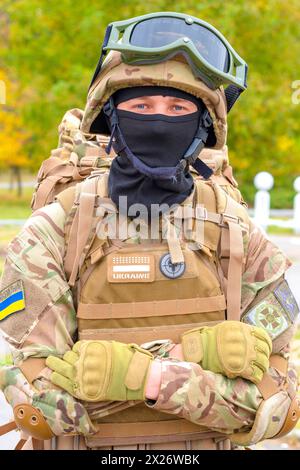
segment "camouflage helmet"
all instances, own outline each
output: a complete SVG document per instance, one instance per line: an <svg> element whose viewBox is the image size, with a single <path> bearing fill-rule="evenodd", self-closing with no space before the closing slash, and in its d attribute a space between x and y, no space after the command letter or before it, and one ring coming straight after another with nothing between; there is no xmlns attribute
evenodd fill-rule
<svg viewBox="0 0 300 470"><path fill-rule="evenodd" d="M112 22L107 26L101 50L101 55L90 86L87 103L81 128L85 133L110 133L104 116L106 115L114 131L117 126L118 117L112 95L117 91L130 87L155 86L172 87L194 96L203 102L206 108L202 110L198 130L191 145L183 157L182 163L193 165L204 146L220 150L226 144L227 130L227 114L239 96L247 87L247 64L237 53L222 34L210 24L201 19L177 12L156 12L126 20ZM201 174L205 170L196 165ZM225 92L223 88L224 83L228 85ZM108 52L106 60L102 61ZM130 149L125 151L129 155ZM111 142L114 137L111 133Z"/></svg>
<svg viewBox="0 0 300 470"><path fill-rule="evenodd" d="M201 99L207 108L213 120L213 126L207 140L206 146L211 148L220 149L226 144L227 130L227 106L226 97L222 86L214 90L208 87L201 79L196 77L184 57L178 55L164 62L148 65L133 65L125 64L122 60L121 53L116 51L111 51L107 56L102 66L100 71L88 93L88 97L81 126L81 130L86 133L97 134L110 134L103 111L103 106L114 93L119 90L130 87L151 86L166 86L178 89L193 95Z"/></svg>

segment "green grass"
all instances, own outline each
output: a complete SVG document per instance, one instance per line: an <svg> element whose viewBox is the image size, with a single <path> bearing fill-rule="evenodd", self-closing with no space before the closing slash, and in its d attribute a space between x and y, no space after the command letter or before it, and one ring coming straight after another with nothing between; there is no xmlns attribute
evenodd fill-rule
<svg viewBox="0 0 300 470"><path fill-rule="evenodd" d="M23 188L23 195L20 197L17 196L15 192L10 190L0 189L0 219L26 219L30 216L31 212L30 204L33 191L33 188Z"/></svg>
<svg viewBox="0 0 300 470"><path fill-rule="evenodd" d="M25 206L25 207L20 206L12 204L11 205L7 204L5 205L0 203L0 219L26 219L30 216L31 212L31 209Z"/></svg>
<svg viewBox="0 0 300 470"><path fill-rule="evenodd" d="M0 277L1 275L3 270L5 258L4 253L5 255L5 250L10 241L18 234L20 230L20 226L5 226L0 228Z"/></svg>
<svg viewBox="0 0 300 470"><path fill-rule="evenodd" d="M37 171L36 173L32 173L24 170L22 172L21 178L23 182L34 181L36 180ZM0 171L0 183L10 183L11 177L11 176L10 172L2 171ZM14 184L15 186L15 181Z"/></svg>
<svg viewBox="0 0 300 470"><path fill-rule="evenodd" d="M287 228L283 227L273 226L272 225L267 228L267 233L271 235L286 235L290 236L294 235L294 232L292 228Z"/></svg>
<svg viewBox="0 0 300 470"><path fill-rule="evenodd" d="M8 243L17 235L21 228L20 226L5 226L0 228L0 250L1 250L7 246Z"/></svg>

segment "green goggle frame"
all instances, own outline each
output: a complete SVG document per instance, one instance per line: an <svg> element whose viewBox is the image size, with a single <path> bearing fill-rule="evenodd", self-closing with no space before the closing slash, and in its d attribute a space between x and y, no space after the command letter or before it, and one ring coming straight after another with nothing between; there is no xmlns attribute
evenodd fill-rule
<svg viewBox="0 0 300 470"><path fill-rule="evenodd" d="M90 86L91 87L99 72L105 55L108 51L113 50L121 52L123 62L132 65L139 65L163 62L180 53L184 56L196 76L202 79L206 85L213 89L218 88L222 85L230 84L238 87L240 93L247 88L247 64L236 52L220 32L207 22L185 14L169 12L161 12L149 14L123 21L113 22L108 25L101 51L101 56Z"/></svg>

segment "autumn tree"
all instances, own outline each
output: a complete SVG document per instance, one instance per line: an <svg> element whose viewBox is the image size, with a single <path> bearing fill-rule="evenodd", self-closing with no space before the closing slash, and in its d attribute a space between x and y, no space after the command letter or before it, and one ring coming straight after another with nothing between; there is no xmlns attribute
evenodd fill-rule
<svg viewBox="0 0 300 470"><path fill-rule="evenodd" d="M28 167L29 163L28 155L25 149L29 136L25 129L26 127L22 119L21 114L16 102L13 102L13 97L16 98L17 93L13 91L17 85L10 82L2 70L0 70L0 83L4 84L5 92L5 103L0 106L0 169L5 170L10 169L11 173L11 183L14 179L17 181L18 195L21 195L22 191L21 176L21 169Z"/></svg>
<svg viewBox="0 0 300 470"><path fill-rule="evenodd" d="M33 168L37 169L43 159L49 157L49 152L57 143L57 127L66 110L75 107L84 108L87 91L93 71L98 59L106 26L109 22L156 11L173 11L184 12L204 19L219 29L249 65L249 87L229 115L229 146L232 163L244 194L248 200L253 192L253 177L259 171L268 169L275 177L277 204L291 203L293 194L292 181L300 172L299 158L300 152L300 105L292 104L292 83L300 78L300 15L299 0L206 0L199 2L192 0L152 0L145 2L134 0L92 0L88 2L32 0L2 0L0 10L0 59L19 84L19 94L23 97L18 109L28 132L33 136L26 141L26 151L31 157ZM286 192L289 200L282 199ZM5 35L2 41L3 30Z"/></svg>

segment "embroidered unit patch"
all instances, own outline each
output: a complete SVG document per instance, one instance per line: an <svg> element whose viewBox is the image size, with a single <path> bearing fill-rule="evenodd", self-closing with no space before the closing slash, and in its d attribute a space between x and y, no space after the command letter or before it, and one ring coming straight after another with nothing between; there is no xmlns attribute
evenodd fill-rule
<svg viewBox="0 0 300 470"><path fill-rule="evenodd" d="M250 310L243 316L242 321L265 329L269 334L272 339L276 338L286 330L291 324L295 322L297 315L299 311L297 303L286 281L283 281L280 285L261 302Z"/></svg>
<svg viewBox="0 0 300 470"><path fill-rule="evenodd" d="M8 286L0 292L0 320L2 320L14 313L16 313L24 309L25 309L25 300L23 284L21 280L19 280Z"/></svg>
<svg viewBox="0 0 300 470"><path fill-rule="evenodd" d="M114 255L108 258L108 268L107 277L108 281L117 283L124 282L122 283L135 282L153 282L155 278L155 262L154 255L150 254L131 253L124 255Z"/></svg>
<svg viewBox="0 0 300 470"><path fill-rule="evenodd" d="M290 319L292 323L294 323L298 314L299 314L299 310L298 305L292 292L287 282L283 281L274 291L274 294L281 305Z"/></svg>

